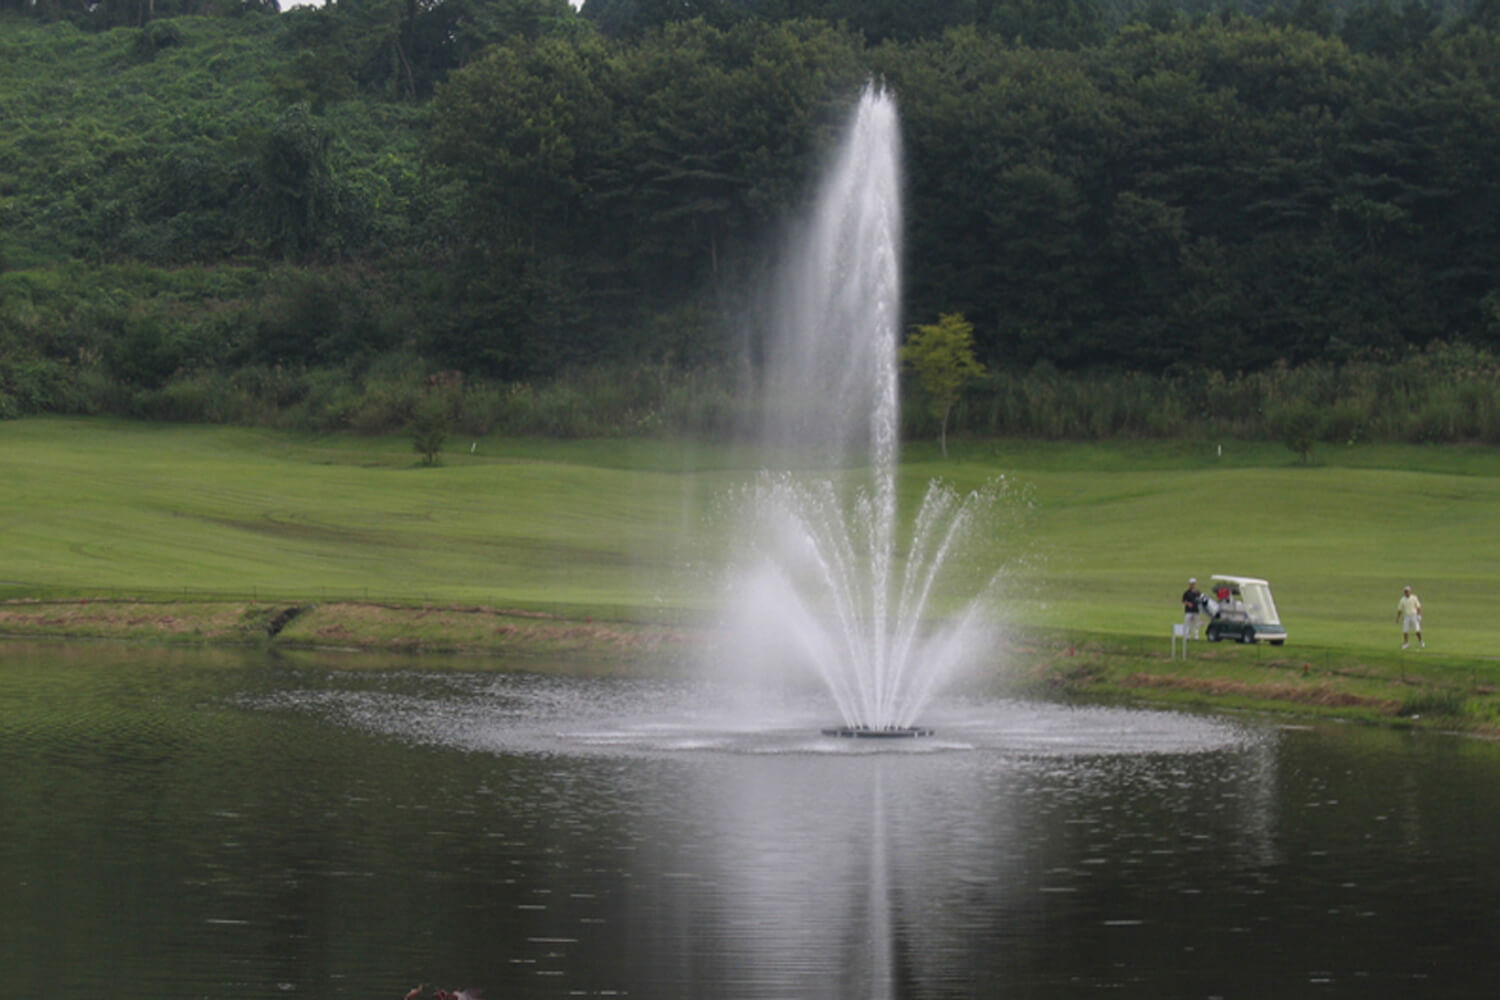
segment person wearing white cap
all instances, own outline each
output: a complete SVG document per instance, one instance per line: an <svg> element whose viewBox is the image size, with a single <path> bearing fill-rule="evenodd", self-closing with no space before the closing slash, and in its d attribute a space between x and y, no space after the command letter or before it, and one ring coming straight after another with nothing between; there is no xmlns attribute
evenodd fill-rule
<svg viewBox="0 0 1500 1000"><path fill-rule="evenodd" d="M1421 602L1409 586L1405 586L1402 598L1398 601L1397 620L1402 623L1403 631L1402 649L1408 648L1410 633L1415 632L1420 648L1425 648L1421 623Z"/></svg>
<svg viewBox="0 0 1500 1000"><path fill-rule="evenodd" d="M1196 578L1189 578L1188 587L1181 596L1184 610L1184 638L1198 639L1201 621L1202 595L1197 586Z"/></svg>

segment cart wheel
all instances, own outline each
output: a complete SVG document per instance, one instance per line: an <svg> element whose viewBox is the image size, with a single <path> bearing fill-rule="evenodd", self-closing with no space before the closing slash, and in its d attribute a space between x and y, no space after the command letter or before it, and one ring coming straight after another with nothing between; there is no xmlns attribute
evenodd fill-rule
<svg viewBox="0 0 1500 1000"><path fill-rule="evenodd" d="M1218 642L1222 638L1222 634L1212 629L1208 631L1207 636L1208 641L1213 642Z"/></svg>
<svg viewBox="0 0 1500 1000"><path fill-rule="evenodd" d="M1256 640L1250 631L1240 632L1239 641L1242 644L1254 644Z"/></svg>
<svg viewBox="0 0 1500 1000"><path fill-rule="evenodd" d="M1278 647L1283 645L1285 640L1277 639L1273 640L1269 640L1269 642L1272 646L1276 646Z"/></svg>

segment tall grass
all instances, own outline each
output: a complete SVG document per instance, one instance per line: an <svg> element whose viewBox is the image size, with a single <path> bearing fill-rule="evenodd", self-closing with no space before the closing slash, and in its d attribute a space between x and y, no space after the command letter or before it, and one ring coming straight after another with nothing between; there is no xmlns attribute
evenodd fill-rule
<svg viewBox="0 0 1500 1000"><path fill-rule="evenodd" d="M1462 715L1468 698L1463 691L1447 689L1436 689L1428 688L1409 696L1403 700L1396 713L1401 716L1428 715L1435 715L1456 717Z"/></svg>
<svg viewBox="0 0 1500 1000"><path fill-rule="evenodd" d="M453 426L462 432L563 438L690 435L724 438L745 425L750 404L743 391L744 372L727 367L680 368L664 363L614 364L573 371L551 379L504 383L437 371L420 357L398 352L381 356L363 368L293 368L253 365L234 370L181 370L157 388L136 389L108 378L97 367L7 363L0 357L0 418L35 412L117 415L174 422L240 425L373 435L401 431L433 386L452 395ZM953 415L950 430L962 434L1064 441L1171 439L1310 440L1341 443L1500 443L1500 357L1466 345L1437 345L1399 361L1285 366L1237 376L1194 367L1159 375L1130 372L1063 373L1045 363L1029 370L996 370L970 386ZM909 438L934 436L938 429L912 379L902 429Z"/></svg>
<svg viewBox="0 0 1500 1000"><path fill-rule="evenodd" d="M1027 371L999 370L970 387L954 418L958 429L974 435L1027 437L1049 440L1095 440L1145 438L1227 438L1275 440L1282 436L1290 413L1307 414L1308 431L1315 440L1346 443L1500 442L1500 358L1471 346L1438 344L1401 361L1285 366L1232 377L1211 369L1187 369L1159 376L1127 372L1064 374L1045 364ZM936 431L922 407L907 407L907 434L926 435Z"/></svg>
<svg viewBox="0 0 1500 1000"><path fill-rule="evenodd" d="M554 379L505 383L465 378L457 373L432 371L421 359L398 355L382 358L365 372L252 366L233 372L182 372L158 389L133 391L93 375L87 399L61 412L118 415L169 422L261 426L290 430L349 431L372 436L404 430L424 398L437 391L450 397L453 427L466 433L538 436L567 439L591 437L648 437L670 434L729 435L744 419L748 405L733 388L735 378L727 371L707 368L683 371L664 365L611 366L577 371Z"/></svg>

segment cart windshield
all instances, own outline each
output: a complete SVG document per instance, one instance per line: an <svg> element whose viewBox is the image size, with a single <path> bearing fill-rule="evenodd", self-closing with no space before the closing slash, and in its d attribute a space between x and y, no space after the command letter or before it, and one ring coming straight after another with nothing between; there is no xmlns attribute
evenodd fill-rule
<svg viewBox="0 0 1500 1000"><path fill-rule="evenodd" d="M1239 595L1249 620L1254 624L1279 625L1279 616L1267 583L1246 581L1239 584Z"/></svg>

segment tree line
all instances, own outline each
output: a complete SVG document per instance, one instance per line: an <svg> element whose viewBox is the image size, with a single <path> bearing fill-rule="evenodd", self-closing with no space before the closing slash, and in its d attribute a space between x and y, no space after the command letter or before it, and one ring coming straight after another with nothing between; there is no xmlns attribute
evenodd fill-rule
<svg viewBox="0 0 1500 1000"><path fill-rule="evenodd" d="M0 15L0 249L0 412L127 412L192 419L254 420L294 412L319 425L378 428L415 404L381 401L376 387L451 371L503 401L514 387L636 366L634 385L737 384L760 354L766 272L860 86L874 77L895 91L903 118L907 183L906 306L911 326L962 314L989 379L990 406L960 405L955 420L1002 412L1000 385L1033 372L1090 378L1124 374L1185 386L1206 371L1233 382L1271 371L1397 364L1446 344L1489 355L1500 341L1500 2L1254 4L1005 0L936 3L590 0L578 14L563 0L354 0L278 13L273 4L68 5L37 0ZM691 393L690 412L709 425L726 420L728 389Z"/></svg>

